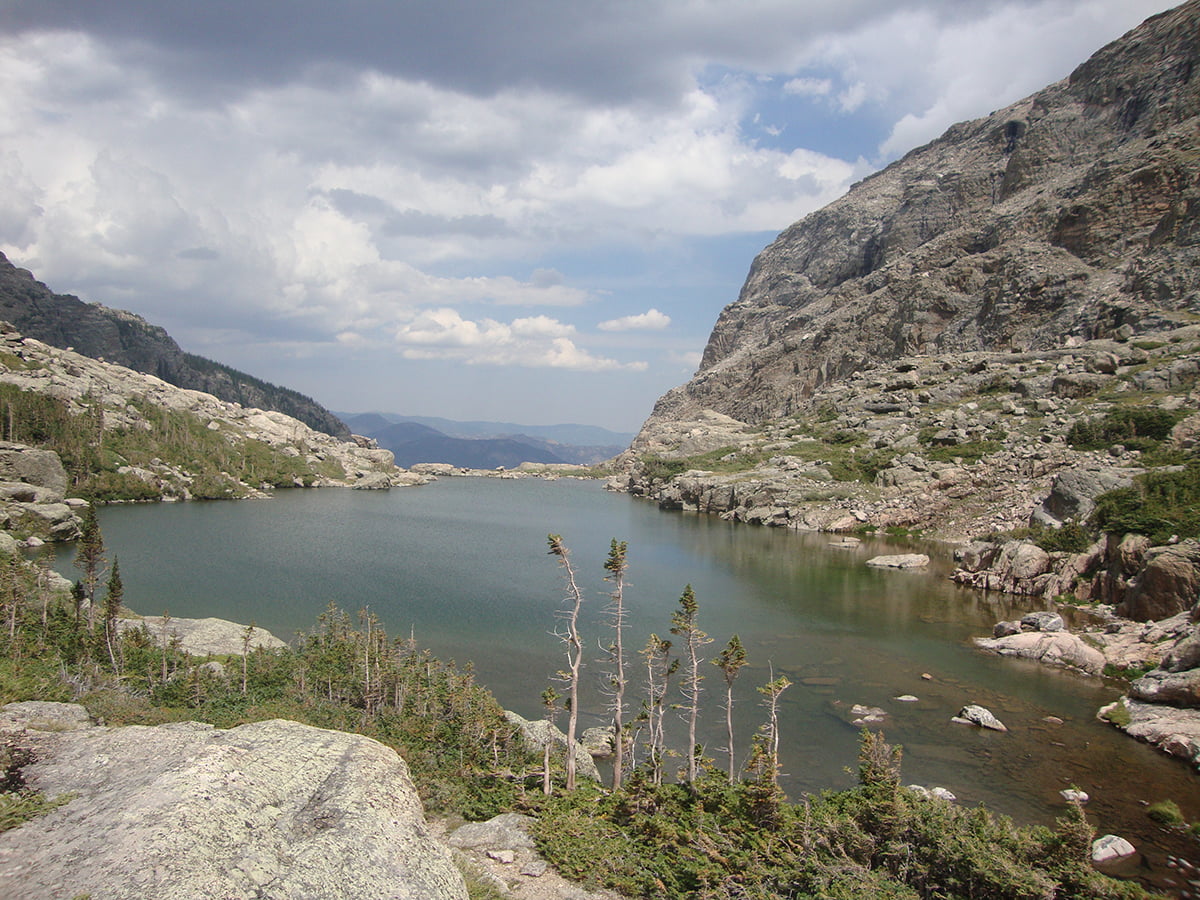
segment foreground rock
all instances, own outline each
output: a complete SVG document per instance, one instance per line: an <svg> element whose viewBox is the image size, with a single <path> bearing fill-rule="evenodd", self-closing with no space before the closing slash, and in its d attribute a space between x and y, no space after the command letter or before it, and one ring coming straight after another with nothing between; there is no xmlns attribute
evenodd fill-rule
<svg viewBox="0 0 1200 900"><path fill-rule="evenodd" d="M0 896L13 900L88 896L105 900L193 900L197 898L311 898L315 900L467 900L466 888L447 851L430 837L405 764L395 752L368 738L277 720L222 730L196 723L25 733L18 741L34 750L38 761L23 770L29 784L50 796L74 794L69 803L0 836Z"/></svg>

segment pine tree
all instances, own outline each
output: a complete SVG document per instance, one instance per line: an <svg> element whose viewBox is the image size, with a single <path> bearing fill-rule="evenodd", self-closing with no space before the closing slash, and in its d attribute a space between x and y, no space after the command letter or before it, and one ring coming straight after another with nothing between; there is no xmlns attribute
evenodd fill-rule
<svg viewBox="0 0 1200 900"><path fill-rule="evenodd" d="M610 658L614 668L610 681L612 693L611 709L613 718L614 744L613 769L613 790L620 789L624 767L625 734L624 713L624 695L627 684L623 646L624 616L624 603L623 598L624 576L627 566L626 558L627 542L619 542L614 538L611 543L609 555L604 566L608 574L605 578L614 584L609 611L614 634L614 639L610 649Z"/></svg>
<svg viewBox="0 0 1200 900"><path fill-rule="evenodd" d="M89 629L95 625L95 598L98 585L103 574L106 560L104 556L105 547L93 504L84 508L81 527L81 535L77 544L77 553L74 565L82 571L83 599L88 601L88 623Z"/></svg>
<svg viewBox="0 0 1200 900"><path fill-rule="evenodd" d="M567 648L568 670L559 674L567 685L568 692L566 702L568 715L566 770L566 790L574 790L576 783L576 736L578 724L578 704L580 673L583 649L578 630L578 622L583 600L569 557L569 552L563 543L560 535L550 533L548 537L549 553L557 558L563 570L567 589L566 600L568 607L561 617L566 624L565 630L558 633Z"/></svg>
<svg viewBox="0 0 1200 900"><path fill-rule="evenodd" d="M712 662L721 669L726 685L726 700L725 704L728 760L728 778L731 786L736 782L733 719L733 685L740 670L747 662L746 651L738 635L734 633L726 646Z"/></svg>
<svg viewBox="0 0 1200 900"><path fill-rule="evenodd" d="M696 736L703 676L700 672L700 648L712 641L697 625L698 602L689 583L680 598L680 607L672 615L671 633L681 637L684 643L683 649L686 659L686 666L682 691L687 702L688 746L687 783L692 784L697 779L698 760L701 754L696 741Z"/></svg>
<svg viewBox="0 0 1200 900"><path fill-rule="evenodd" d="M119 673L121 669L118 652L120 640L118 621L123 600L123 586L119 570L119 563L115 558L108 581L104 607L104 617L103 624L105 641L114 672Z"/></svg>

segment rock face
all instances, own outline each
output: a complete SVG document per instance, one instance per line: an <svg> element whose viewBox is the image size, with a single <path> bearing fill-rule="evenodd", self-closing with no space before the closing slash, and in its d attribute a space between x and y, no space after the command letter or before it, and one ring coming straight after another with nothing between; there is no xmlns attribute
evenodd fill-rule
<svg viewBox="0 0 1200 900"><path fill-rule="evenodd" d="M662 396L622 462L624 470L610 486L656 500L666 508L713 513L743 522L832 531L902 527L954 542L1029 525L1032 514L1051 524L1086 515L1098 491L1123 483L1141 469L1138 453L1121 448L1082 452L1067 443L1072 424L1110 409L1116 398L1195 412L1200 346L1191 318L1200 308L1200 245L1195 224L1200 204L1200 77L1200 0L1190 0L1101 50L1063 81L985 118L961 124L852 188L844 197L788 228L757 257L738 299L720 314L694 379ZM1196 442L1200 421L1180 429L1177 440Z"/></svg>
<svg viewBox="0 0 1200 900"><path fill-rule="evenodd" d="M1192 75L1200 49L1200 4L1191 0L1097 52L1066 79L983 119L952 126L944 135L854 186L847 195L790 227L756 258L739 297L719 317L694 380L662 397L651 419L682 421L710 409L749 424L792 414L821 385L885 360L979 350L1041 350L1114 334L1127 325L1135 332L1189 308L1200 289L1200 246L1196 230L1200 80ZM1104 360L1057 392L1091 391L1111 375L1115 362Z"/></svg>
<svg viewBox="0 0 1200 900"><path fill-rule="evenodd" d="M314 429L342 439L349 438L349 429L337 417L310 398L182 350L163 328L152 325L133 313L83 301L71 295L56 294L26 270L17 268L0 252L0 320L11 322L24 334L63 349L72 348L86 356L109 361L162 379L181 388L202 391L244 406L276 410L304 422Z"/></svg>
<svg viewBox="0 0 1200 900"><path fill-rule="evenodd" d="M23 770L28 782L51 796L74 793L69 803L0 836L0 896L14 900L85 896L113 900L282 897L321 900L372 898L395 900L466 900L466 889L446 850L430 837L404 762L393 751L368 738L277 720L222 730L194 723L25 733L20 740L31 743L39 760Z"/></svg>
<svg viewBox="0 0 1200 900"><path fill-rule="evenodd" d="M527 720L514 712L505 710L505 716L508 721L519 729L523 740L531 750L542 751L547 743L552 743L553 752L564 758L567 746L567 737L559 728L544 720ZM575 751L576 770L578 777L599 782L600 775L594 760L582 740L577 740Z"/></svg>
<svg viewBox="0 0 1200 900"><path fill-rule="evenodd" d="M80 534L80 521L66 498L69 478L56 452L10 442L0 442L0 528L23 537L34 536L55 541L72 540Z"/></svg>

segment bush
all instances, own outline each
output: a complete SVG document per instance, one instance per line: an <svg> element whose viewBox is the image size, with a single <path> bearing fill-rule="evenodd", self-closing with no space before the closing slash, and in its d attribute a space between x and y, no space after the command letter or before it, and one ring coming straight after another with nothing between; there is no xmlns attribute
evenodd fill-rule
<svg viewBox="0 0 1200 900"><path fill-rule="evenodd" d="M1068 432L1067 441L1076 450L1101 450L1120 444L1132 449L1148 450L1153 448L1169 437L1172 430L1181 417L1179 413L1152 407L1129 406L1110 411L1102 418L1076 422Z"/></svg>
<svg viewBox="0 0 1200 900"><path fill-rule="evenodd" d="M1166 826L1176 826L1184 824L1185 820L1177 803L1171 800L1162 800L1148 805L1147 815L1151 820Z"/></svg>
<svg viewBox="0 0 1200 900"><path fill-rule="evenodd" d="M1096 499L1096 506L1088 520L1089 525L1107 533L1123 534L1134 533L1146 535L1155 544L1164 543L1173 535L1183 538L1200 536L1200 463L1192 462L1181 470L1147 473L1136 478L1133 486L1114 490L1101 495Z"/></svg>

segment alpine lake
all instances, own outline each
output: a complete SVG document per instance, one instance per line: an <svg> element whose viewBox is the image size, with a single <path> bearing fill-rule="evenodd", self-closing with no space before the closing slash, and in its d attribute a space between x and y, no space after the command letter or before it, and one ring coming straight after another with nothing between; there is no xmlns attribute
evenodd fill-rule
<svg viewBox="0 0 1200 900"><path fill-rule="evenodd" d="M644 669L637 654L652 633L669 638L670 618L686 585L694 587L711 660L736 632L749 653L735 686L735 755L741 765L765 713L757 687L783 673L794 683L780 698L782 785L792 799L853 784L860 735L849 709L856 703L886 711L881 728L889 742L903 745L903 783L947 787L962 804L982 804L1021 823L1052 824L1066 809L1059 791L1074 786L1091 795L1085 811L1098 832L1123 835L1140 850L1124 872L1163 884L1166 855L1200 858L1200 842L1148 819L1147 804L1174 799L1189 822L1200 820L1200 783L1194 770L1095 719L1098 708L1122 694L1122 684L975 650L971 638L990 635L993 623L1044 607L1020 598L959 588L950 581L951 548L869 537L852 549L836 548L833 536L731 524L715 517L666 511L591 481L458 477L393 491L279 490L271 500L107 506L99 514L109 560L119 559L127 605L142 614L252 622L285 639L312 628L331 601L352 614L367 607L396 639L412 637L443 659L469 664L502 705L530 719L542 716L540 696L566 662L564 643L555 635L566 592L558 561L547 553L547 533L562 534L586 600L580 625L587 652L580 728L604 724L604 650L613 638L605 614L611 588L602 569L612 538L628 542L625 638L631 714L637 712ZM724 681L716 666L706 664L702 716L704 752L725 768ZM864 564L873 555L927 551L934 562L923 570L883 570ZM1005 734L950 722L970 702L988 707L1009 728ZM668 716L668 743L682 751L687 732L683 718ZM72 579L78 575L64 555L57 568Z"/></svg>

